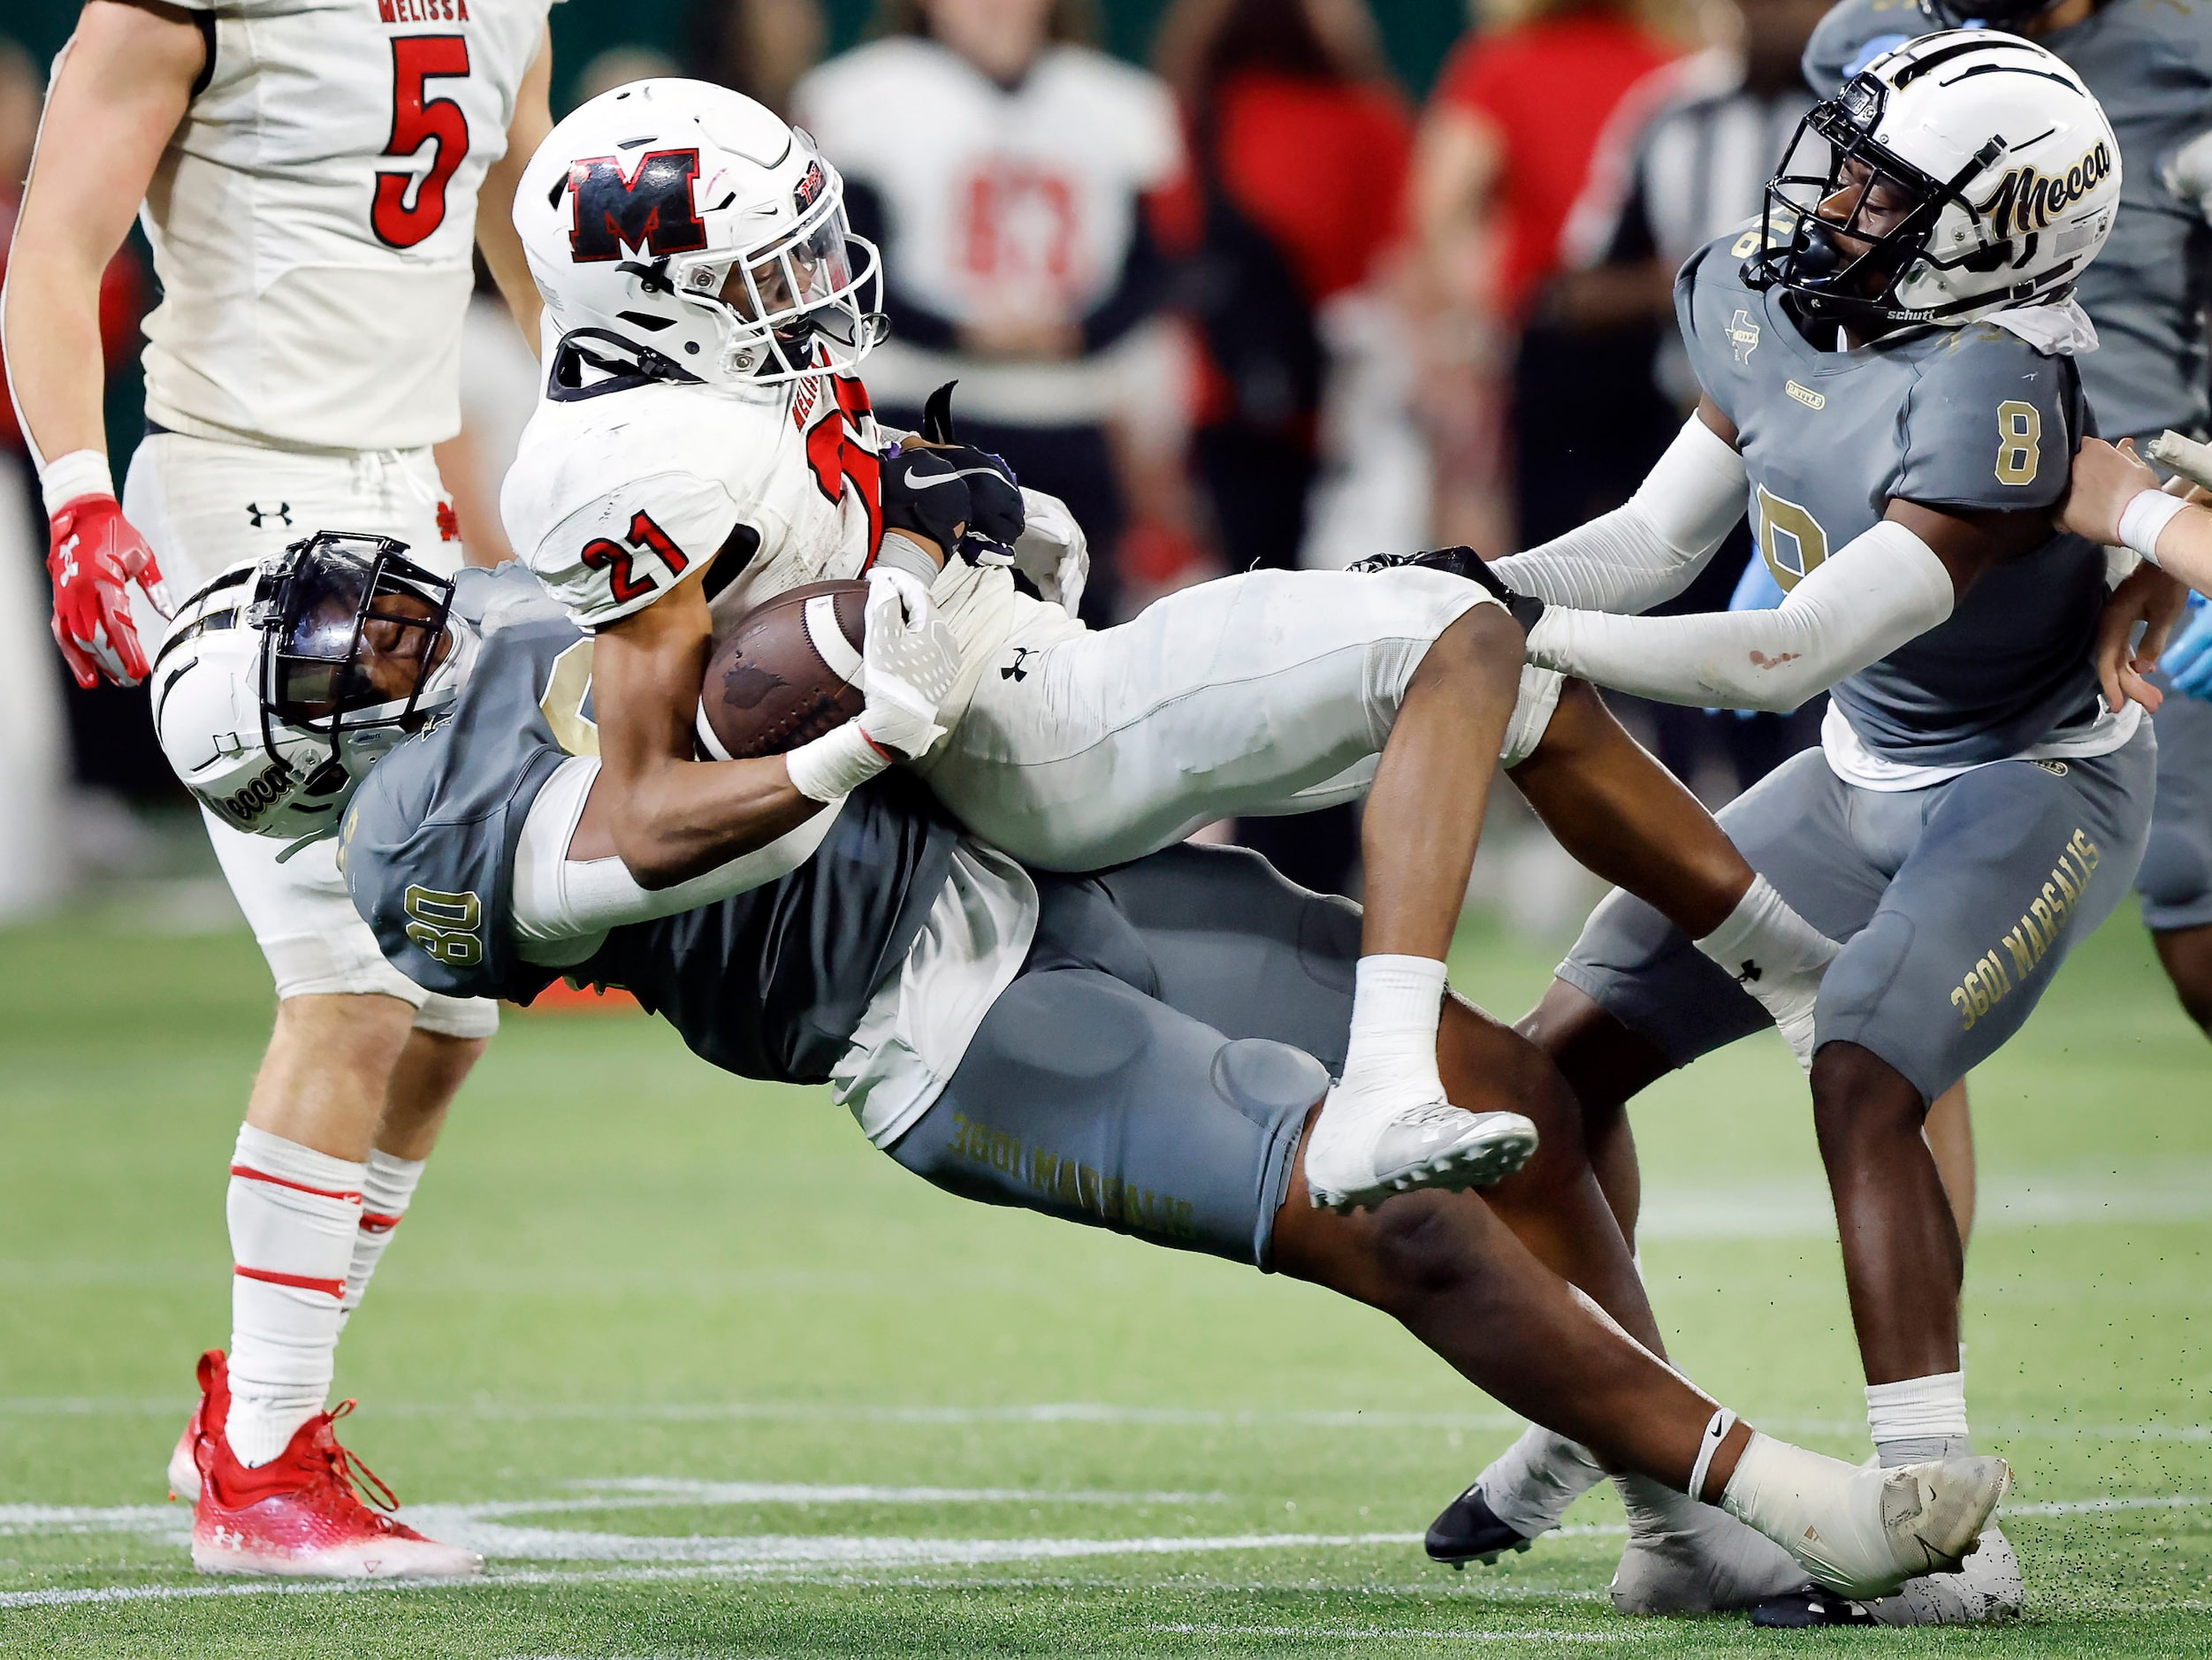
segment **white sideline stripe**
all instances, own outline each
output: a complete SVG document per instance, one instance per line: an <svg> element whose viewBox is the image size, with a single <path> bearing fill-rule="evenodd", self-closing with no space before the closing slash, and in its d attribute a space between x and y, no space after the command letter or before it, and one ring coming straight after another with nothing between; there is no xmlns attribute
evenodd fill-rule
<svg viewBox="0 0 2212 1660"><path fill-rule="evenodd" d="M757 1504L945 1504L999 1503L1092 1506L1220 1504L1228 1499L1223 1493L1030 1489L713 1481L673 1478L644 1477L574 1481L566 1485L596 1490L590 1496L417 1504L404 1511L409 1524L431 1532L508 1516ZM192 1511L183 1505L63 1506L0 1504L0 1534L122 1532L182 1535L188 1532Z"/></svg>
<svg viewBox="0 0 2212 1660"><path fill-rule="evenodd" d="M1241 1635L1296 1638L1310 1641L1360 1641L1415 1638L1481 1642L1600 1644L1641 1641L1645 1633L1560 1633L1538 1630L1343 1628L1325 1626L1249 1626L1187 1623L1155 1623L1145 1629L1167 1634Z"/></svg>
<svg viewBox="0 0 2212 1660"><path fill-rule="evenodd" d="M2062 1517L2152 1510L2193 1508L2212 1504L2212 1496L2137 1496L2002 1505L2001 1514L2005 1517Z"/></svg>
<svg viewBox="0 0 2212 1660"><path fill-rule="evenodd" d="M307 1581L250 1580L230 1583L57 1588L0 1593L0 1609L278 1595L343 1594L375 1590L441 1590L494 1587L569 1585L706 1578L789 1577L778 1571L793 1567L827 1569L844 1565L978 1565L1003 1562L1063 1560L1082 1557L1308 1549L1341 1549L1416 1543L1422 1535L1410 1534L1270 1534L1123 1539L939 1540L792 1539L765 1535L751 1542L776 1547L779 1553L692 1566L659 1566L594 1572L560 1569L495 1572L461 1580ZM858 1550L808 1554L792 1547L893 1549L873 1557ZM824 1573L796 1577L828 1580L843 1576Z"/></svg>

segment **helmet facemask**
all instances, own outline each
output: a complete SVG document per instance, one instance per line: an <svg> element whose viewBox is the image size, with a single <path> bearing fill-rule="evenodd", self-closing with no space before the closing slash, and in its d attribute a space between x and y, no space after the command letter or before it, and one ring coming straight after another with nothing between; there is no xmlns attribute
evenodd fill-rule
<svg viewBox="0 0 2212 1660"><path fill-rule="evenodd" d="M316 737L328 747L332 765L358 773L453 699L473 653L474 635L451 624L452 584L404 558L404 544L387 537L323 532L286 550L255 608L255 623L263 632L261 705L264 735L274 754L278 731Z"/></svg>
<svg viewBox="0 0 2212 1660"><path fill-rule="evenodd" d="M1754 289L1781 287L1802 314L1879 332L1903 325L1954 320L1958 313L1995 308L1989 294L1949 304L1912 304L1915 277L1956 269L1993 271L2012 253L2010 242L1991 242L1980 215L1961 193L2005 152L2003 141L1994 138L1949 179L1934 178L1874 139L1888 89L1872 75L1861 74L1804 116L1765 194L1759 248L1744 265L1745 280ZM1967 250L1946 261L1928 251L1940 223L1954 206L1981 232Z"/></svg>
<svg viewBox="0 0 2212 1660"><path fill-rule="evenodd" d="M797 220L768 240L750 247L672 255L666 274L680 299L715 312L726 341L721 366L727 376L765 383L790 381L821 372L853 370L889 331L881 308L881 259L874 245L851 232L835 172L817 161L797 191L805 202ZM856 270L850 250L856 247L863 256Z"/></svg>

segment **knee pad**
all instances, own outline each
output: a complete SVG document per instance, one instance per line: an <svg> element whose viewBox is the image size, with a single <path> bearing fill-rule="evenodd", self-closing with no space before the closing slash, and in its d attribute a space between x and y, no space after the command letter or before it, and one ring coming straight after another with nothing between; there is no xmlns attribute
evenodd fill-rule
<svg viewBox="0 0 2212 1660"><path fill-rule="evenodd" d="M1301 1049L1270 1039L1250 1039L1229 1041L1217 1053L1210 1070L1210 1082L1218 1094L1251 1122L1270 1128L1288 1114L1301 1113L1320 1102L1331 1085L1330 1076L1320 1062Z"/></svg>

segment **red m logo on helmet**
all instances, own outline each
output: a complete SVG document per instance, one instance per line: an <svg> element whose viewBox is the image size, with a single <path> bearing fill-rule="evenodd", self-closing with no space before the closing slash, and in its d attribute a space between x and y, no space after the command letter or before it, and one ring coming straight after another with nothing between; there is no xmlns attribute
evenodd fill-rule
<svg viewBox="0 0 2212 1660"><path fill-rule="evenodd" d="M626 178L621 158L613 156L575 160L569 166L568 183L573 203L572 257L578 263L617 260L627 248L659 256L705 249L707 233L693 206L692 187L699 171L699 152L695 148L647 152Z"/></svg>

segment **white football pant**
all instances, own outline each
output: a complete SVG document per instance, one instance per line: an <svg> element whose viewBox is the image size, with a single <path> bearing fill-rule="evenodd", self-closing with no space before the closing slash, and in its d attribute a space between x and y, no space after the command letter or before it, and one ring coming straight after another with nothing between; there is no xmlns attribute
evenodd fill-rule
<svg viewBox="0 0 2212 1660"><path fill-rule="evenodd" d="M266 558L319 529L390 535L408 544L408 558L444 575L461 563L461 543L444 533L454 522L430 452L298 453L160 432L148 435L132 457L123 496L124 512L156 550L172 601L179 602L240 560ZM202 812L218 859L272 971L278 997L323 994L382 994L415 1007L417 1028L458 1038L488 1037L497 1026L497 1002L430 994L388 964L347 895L332 838L309 845L279 864L286 841L239 832ZM133 589L134 613L150 659L166 625Z"/></svg>
<svg viewBox="0 0 2212 1660"><path fill-rule="evenodd" d="M1198 584L1160 598L1126 624L1070 636L1046 624L1027 637L1049 642L1031 648L1019 624L981 679L964 717L920 769L946 805L980 837L1039 868L1080 872L1123 863L1166 847L1219 818L1299 813L1363 796L1413 674L1435 638L1487 596L1476 584L1447 574L1411 567L1374 574L1261 570ZM1527 670L1504 758L1515 764L1536 746L1557 702L1560 676Z"/></svg>

